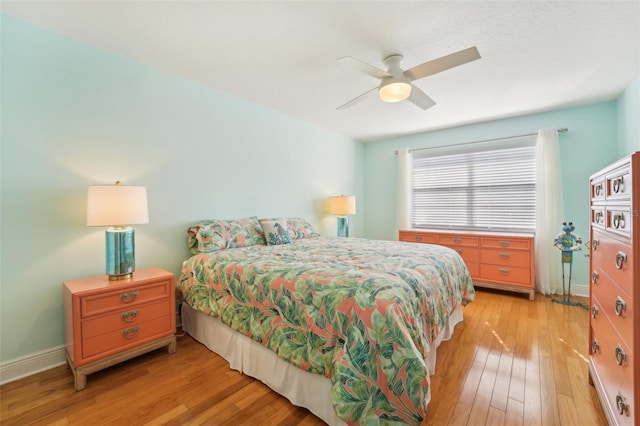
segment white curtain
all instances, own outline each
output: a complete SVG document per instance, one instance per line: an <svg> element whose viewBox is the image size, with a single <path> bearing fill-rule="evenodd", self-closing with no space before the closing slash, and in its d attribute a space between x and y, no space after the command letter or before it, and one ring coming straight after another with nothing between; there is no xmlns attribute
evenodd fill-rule
<svg viewBox="0 0 640 426"><path fill-rule="evenodd" d="M536 144L536 223L535 246L535 266L536 290L544 294L562 294L562 267L560 254L553 244L555 236L561 231L564 213L558 134L556 129L541 129L538 133Z"/></svg>
<svg viewBox="0 0 640 426"><path fill-rule="evenodd" d="M397 181L396 220L397 230L411 228L412 178L412 155L409 148L403 148L398 151L397 158L398 164L397 168L398 172Z"/></svg>

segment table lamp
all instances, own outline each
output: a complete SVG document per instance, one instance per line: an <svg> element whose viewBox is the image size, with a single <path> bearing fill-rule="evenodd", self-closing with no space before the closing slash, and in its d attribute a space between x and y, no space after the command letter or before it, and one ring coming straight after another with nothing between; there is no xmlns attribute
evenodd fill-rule
<svg viewBox="0 0 640 426"><path fill-rule="evenodd" d="M113 185L94 185L88 187L87 212L87 226L109 226L105 232L106 246L106 272L110 280L130 279L135 269L135 230L129 225L140 224L145 224L149 222L146 188L138 186L124 186L118 181Z"/></svg>
<svg viewBox="0 0 640 426"><path fill-rule="evenodd" d="M330 197L329 204L329 213L338 216L337 221L337 235L341 237L348 237L349 231L349 226L348 215L352 215L356 213L356 201L355 196L346 196L343 195L339 196Z"/></svg>

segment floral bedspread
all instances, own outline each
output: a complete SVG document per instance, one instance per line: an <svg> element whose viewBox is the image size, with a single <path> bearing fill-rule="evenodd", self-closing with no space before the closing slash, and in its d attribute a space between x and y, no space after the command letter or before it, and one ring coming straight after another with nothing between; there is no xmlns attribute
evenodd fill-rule
<svg viewBox="0 0 640 426"><path fill-rule="evenodd" d="M178 292L182 300L193 308L217 318L234 329L265 345L285 360L307 371L325 375L332 382L332 401L338 416L350 424L389 423L419 424L426 413L430 380L425 358L429 350L436 350L429 345L446 325L450 314L458 306L474 299L472 282L465 264L456 252L442 246L351 238L331 238L319 237L299 240L286 245L233 248L212 253L195 255L185 262L178 284Z"/></svg>

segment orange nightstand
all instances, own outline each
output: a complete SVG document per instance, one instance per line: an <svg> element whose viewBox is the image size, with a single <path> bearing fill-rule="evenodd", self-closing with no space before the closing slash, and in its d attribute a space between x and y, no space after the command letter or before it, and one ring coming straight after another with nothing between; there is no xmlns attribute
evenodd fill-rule
<svg viewBox="0 0 640 426"><path fill-rule="evenodd" d="M175 322L175 295L173 274L158 268L149 268L135 271L131 279L110 282L106 275L64 282L63 289L65 316L65 339L68 363L75 376L75 388L79 391L86 387L87 375L139 355L167 345L169 354L176 351Z"/></svg>

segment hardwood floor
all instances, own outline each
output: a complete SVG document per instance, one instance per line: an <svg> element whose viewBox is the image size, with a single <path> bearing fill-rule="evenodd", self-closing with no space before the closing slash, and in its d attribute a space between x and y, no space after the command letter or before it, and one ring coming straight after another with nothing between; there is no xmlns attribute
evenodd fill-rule
<svg viewBox="0 0 640 426"><path fill-rule="evenodd" d="M442 344L438 350L436 374L432 376L432 398L423 425L607 425L594 388L588 384L587 360L588 312L581 308L552 303L550 298L538 295L533 303L521 296L478 290L475 302L465 307L463 323L457 326L452 340ZM5 425L186 425L322 425L321 421L305 409L295 407L260 382L229 369L226 362L187 335L178 339L178 351L171 356L161 349L91 375L86 390L75 392L71 370L62 366L0 387L0 424Z"/></svg>

